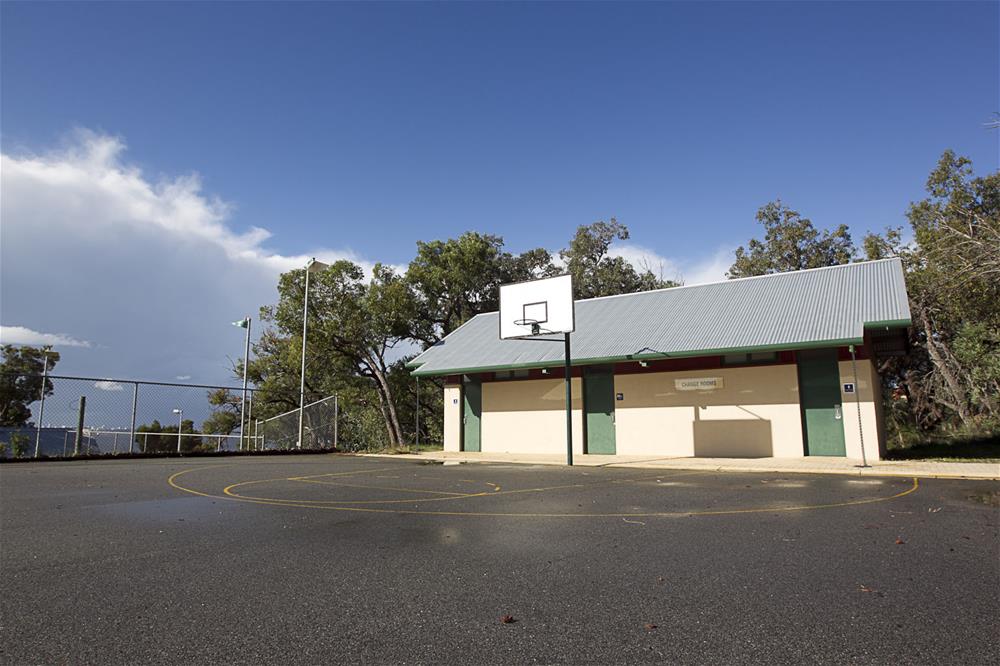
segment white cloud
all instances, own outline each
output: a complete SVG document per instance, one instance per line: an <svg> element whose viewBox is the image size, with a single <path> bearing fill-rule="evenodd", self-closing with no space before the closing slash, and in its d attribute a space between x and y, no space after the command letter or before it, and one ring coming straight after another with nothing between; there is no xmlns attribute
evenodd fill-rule
<svg viewBox="0 0 1000 666"><path fill-rule="evenodd" d="M178 375L174 378L182 381L189 380L193 377L190 375Z"/></svg>
<svg viewBox="0 0 1000 666"><path fill-rule="evenodd" d="M347 257L370 271L372 264L349 252L320 247L289 257L266 248L271 232L257 227L240 232L233 225L233 205L203 192L197 174L154 180L125 160L125 145L121 139L86 131L76 132L68 149L33 155L0 155L0 214L3 220L0 247L3 269L0 291L4 321L28 325L4 327L4 336L48 330L68 331L47 340L35 336L23 342L89 347L85 340L101 340L101 345L81 355L63 355L61 371L158 379L176 376L177 367L198 367L210 382L231 381L226 358L242 351L242 335L231 335L231 321L275 301L278 274L303 265L312 256L328 262Z"/></svg>
<svg viewBox="0 0 1000 666"><path fill-rule="evenodd" d="M87 348L91 347L91 343L84 340L79 340L67 335L40 332L21 326L0 326L0 341L4 344L37 346L70 347L78 347Z"/></svg>
<svg viewBox="0 0 1000 666"><path fill-rule="evenodd" d="M677 279L679 272L676 262L660 255L653 250L636 244L617 244L610 248L608 254L613 257L621 257L631 264L638 271L650 271L660 279L669 280Z"/></svg>
<svg viewBox="0 0 1000 666"><path fill-rule="evenodd" d="M119 383L109 380L103 380L95 382L94 386L101 390L111 392L117 392L124 391L124 387Z"/></svg>
<svg viewBox="0 0 1000 666"><path fill-rule="evenodd" d="M724 247L718 249L711 256L699 259L688 264L681 270L680 274L685 284L700 284L725 280L727 271L731 267L734 260L735 247Z"/></svg>
<svg viewBox="0 0 1000 666"><path fill-rule="evenodd" d="M678 281L688 285L719 281L727 278L725 274L733 260L734 248L721 247L709 256L697 258L672 258L666 257L649 248L633 244L622 244L612 246L609 251L609 255L622 257L638 270L649 270L662 279Z"/></svg>

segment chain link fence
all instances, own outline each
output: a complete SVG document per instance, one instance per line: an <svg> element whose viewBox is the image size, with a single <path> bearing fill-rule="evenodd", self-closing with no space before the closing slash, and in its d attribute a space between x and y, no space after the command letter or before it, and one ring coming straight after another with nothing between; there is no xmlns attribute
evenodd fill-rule
<svg viewBox="0 0 1000 666"><path fill-rule="evenodd" d="M96 456L289 450L299 448L306 450L373 451L390 447L384 417L378 404L359 395L329 396L307 404L301 411L301 447L299 441L300 409L293 409L273 417L274 405L253 404L258 392L249 387L243 400L243 388L57 375L2 375L3 402L11 402L17 396L19 419L7 419L26 425L0 427L0 458ZM412 440L406 445L415 448L441 439L433 421L420 419L419 410L402 411L403 421L413 420ZM420 442L422 429L426 438Z"/></svg>
<svg viewBox="0 0 1000 666"><path fill-rule="evenodd" d="M334 395L305 405L302 410L302 449L336 449L339 444L339 429L340 417L338 396ZM297 447L298 442L300 409L295 409L259 422L257 432L264 449L289 449Z"/></svg>
<svg viewBox="0 0 1000 666"><path fill-rule="evenodd" d="M245 402L242 388L49 375L22 375L3 378L5 387L32 387L39 397L28 405L32 416L24 426L0 426L0 457L50 457L80 455L112 455L130 453L198 452L260 450L263 445L253 412L253 389L247 389Z"/></svg>

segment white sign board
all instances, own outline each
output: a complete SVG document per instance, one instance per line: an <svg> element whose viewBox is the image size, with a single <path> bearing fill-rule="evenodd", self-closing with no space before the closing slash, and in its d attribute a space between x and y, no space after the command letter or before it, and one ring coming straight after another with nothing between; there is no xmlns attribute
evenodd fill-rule
<svg viewBox="0 0 1000 666"><path fill-rule="evenodd" d="M571 333L575 328L575 318L571 276L567 274L555 277L500 286L500 295L499 330L501 339L521 338L536 335Z"/></svg>
<svg viewBox="0 0 1000 666"><path fill-rule="evenodd" d="M710 390L720 389L724 387L723 377L705 377L703 378L687 378L675 380L675 388L680 391L687 391Z"/></svg>

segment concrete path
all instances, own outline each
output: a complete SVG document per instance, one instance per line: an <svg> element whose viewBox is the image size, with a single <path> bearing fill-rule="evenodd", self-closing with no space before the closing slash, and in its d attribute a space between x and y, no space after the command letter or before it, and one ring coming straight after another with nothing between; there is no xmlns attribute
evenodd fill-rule
<svg viewBox="0 0 1000 666"><path fill-rule="evenodd" d="M976 462L888 461L872 462L869 467L861 467L861 460L827 457L783 458L724 458L658 457L626 455L576 455L573 463L578 466L608 466L632 468L650 468L744 472L842 474L861 476L899 476L932 478L1000 479L1000 464ZM565 455L455 452L433 451L414 454L370 454L366 455L465 463L478 462L521 464L565 465Z"/></svg>

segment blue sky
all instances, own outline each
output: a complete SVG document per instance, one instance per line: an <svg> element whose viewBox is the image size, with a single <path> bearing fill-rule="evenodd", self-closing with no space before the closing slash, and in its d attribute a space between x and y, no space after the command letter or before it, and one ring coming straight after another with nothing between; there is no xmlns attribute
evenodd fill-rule
<svg viewBox="0 0 1000 666"><path fill-rule="evenodd" d="M200 288L218 276L172 260L115 273L130 257L180 253L201 265L220 266L244 251L266 255L260 284L273 284L275 269L314 252L344 253L360 260L406 264L417 240L450 237L471 230L501 234L513 250L562 247L578 225L615 216L632 230L632 242L690 281L718 276L732 248L757 234L755 209L778 196L825 228L848 223L859 242L864 231L902 223L907 203L921 197L925 177L946 147L973 158L980 173L998 167L998 133L983 128L999 107L998 3L686 3L642 4L24 3L4 2L2 12L0 134L5 162L4 258L3 324L90 342L67 356L65 367L133 376L224 378L219 350L204 338L206 312L227 324L273 296L220 268L233 283L223 292ZM33 285L29 243L18 229L46 227L48 244L60 243L62 223L88 229L106 208L79 203L124 175L158 205L179 187L183 192L167 206L181 221L157 219L161 233L146 236L135 227L97 226L58 255L73 277ZM145 311L190 307L197 324L170 323L145 331L143 346L107 323L108 313L125 313L143 298ZM65 191L55 173L68 162L91 180ZM201 256L199 243L218 240L224 257ZM131 209L127 193L117 192L106 210ZM105 256L111 242L122 248L132 241L135 249ZM64 196L58 208L43 216L38 208ZM19 167L43 168L17 181ZM241 345L225 338L234 356Z"/></svg>

